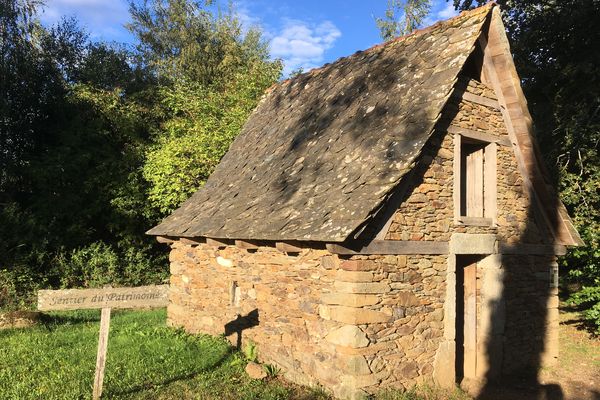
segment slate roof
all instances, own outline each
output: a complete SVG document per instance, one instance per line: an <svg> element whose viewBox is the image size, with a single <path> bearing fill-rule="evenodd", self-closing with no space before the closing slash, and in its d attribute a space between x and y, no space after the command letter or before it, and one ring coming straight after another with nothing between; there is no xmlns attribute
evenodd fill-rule
<svg viewBox="0 0 600 400"><path fill-rule="evenodd" d="M155 235L265 240L289 240L341 242L370 220L412 166L431 134L465 61L472 51L487 16L494 5L487 5L409 35L355 54L276 85L265 95L206 184L169 217L147 233Z"/></svg>

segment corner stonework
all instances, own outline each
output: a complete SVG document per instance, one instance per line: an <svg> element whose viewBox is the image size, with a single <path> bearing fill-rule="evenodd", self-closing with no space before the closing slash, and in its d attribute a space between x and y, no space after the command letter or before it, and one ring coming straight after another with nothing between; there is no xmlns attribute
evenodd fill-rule
<svg viewBox="0 0 600 400"><path fill-rule="evenodd" d="M366 324L387 322L392 319L392 315L366 308L380 303L383 299L384 294L390 291L389 284L377 281L375 273L368 268L368 264L363 263L359 260L341 260L337 269L331 292L325 293L320 298L322 303L319 307L319 316L326 320L338 322L344 324L328 333L325 338L330 343L335 346L341 366L341 374L339 383L333 388L334 396L345 399L361 399L366 398L368 394L363 388L379 383L381 379L380 375L372 372L364 353L370 344L367 335L360 326Z"/></svg>

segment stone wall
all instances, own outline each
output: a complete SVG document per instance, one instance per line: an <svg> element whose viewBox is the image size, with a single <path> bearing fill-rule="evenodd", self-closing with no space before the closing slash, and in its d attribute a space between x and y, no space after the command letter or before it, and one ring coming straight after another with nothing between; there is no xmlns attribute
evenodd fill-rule
<svg viewBox="0 0 600 400"><path fill-rule="evenodd" d="M510 374L525 369L531 372L532 368L537 368L553 364L557 360L558 352L558 326L559 322L558 307L558 289L552 281L552 274L548 267L558 268L555 256L507 255L502 255L502 261L504 269L506 319L504 333L504 350L502 366L503 373Z"/></svg>
<svg viewBox="0 0 600 400"><path fill-rule="evenodd" d="M270 247L261 247L254 253L231 246L219 249L205 245L191 246L176 242L171 253L171 288L168 318L171 325L184 327L187 331L220 334L226 333L233 343L239 344L241 330L241 342L251 340L256 343L261 361L278 365L289 379L299 383L324 386L340 397L351 397L378 390L382 386L409 387L416 383L431 380L435 355L443 330L444 275L447 262L445 256L356 256L344 260L323 250L303 250L299 255L288 255Z"/></svg>
<svg viewBox="0 0 600 400"><path fill-rule="evenodd" d="M444 112L442 121L446 121L433 135L414 171L406 191L407 197L393 217L393 221L386 236L386 240L420 240L449 241L452 233L497 233L502 241L510 243L542 243L546 236L540 229L530 206L530 197L525 188L512 147L499 145L497 151L497 225L488 227L454 224L453 184L454 166L454 135L446 132L445 126L450 125L504 137L508 136L500 111L495 108L452 97ZM463 81L466 92L496 100L493 91L475 80Z"/></svg>

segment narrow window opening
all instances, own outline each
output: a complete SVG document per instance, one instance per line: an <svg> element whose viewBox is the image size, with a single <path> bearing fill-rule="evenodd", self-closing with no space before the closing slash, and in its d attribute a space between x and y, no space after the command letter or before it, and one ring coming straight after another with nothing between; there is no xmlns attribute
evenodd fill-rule
<svg viewBox="0 0 600 400"><path fill-rule="evenodd" d="M458 161L455 168L455 215L457 223L473 225L489 226L494 224L496 211L496 144L459 136L455 152L455 156Z"/></svg>
<svg viewBox="0 0 600 400"><path fill-rule="evenodd" d="M461 216L483 218L484 216L484 192L485 188L484 171L484 161L485 143L465 142L461 143L461 199L460 212Z"/></svg>
<svg viewBox="0 0 600 400"><path fill-rule="evenodd" d="M239 305L239 299L241 290L240 289L238 285L237 281L232 281L230 287L230 305L236 307L240 306Z"/></svg>

